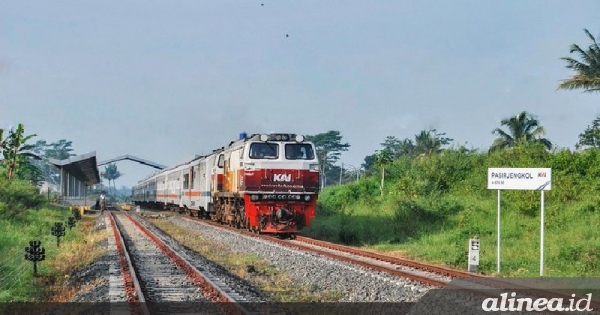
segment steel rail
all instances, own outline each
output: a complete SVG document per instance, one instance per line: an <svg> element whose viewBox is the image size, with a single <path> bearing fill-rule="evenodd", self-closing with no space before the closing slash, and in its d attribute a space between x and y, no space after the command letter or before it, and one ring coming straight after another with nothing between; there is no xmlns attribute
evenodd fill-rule
<svg viewBox="0 0 600 315"><path fill-rule="evenodd" d="M132 314L150 315L140 283L136 274L128 252L122 235L111 212L107 211L109 219L115 239L120 262L123 279L125 284L126 298Z"/></svg>
<svg viewBox="0 0 600 315"><path fill-rule="evenodd" d="M241 230L231 227L222 225L209 221L204 221L193 218L183 217L187 220L194 222L199 222L208 224L215 227L237 232L252 237L265 240L302 251L316 253L333 259L347 262L352 264L357 265L374 270L381 271L396 276L410 279L426 285L441 287L445 286L448 282L404 271L392 269L367 262L362 261L327 251L295 244L289 242L284 240L278 239L268 235L255 234L245 230Z"/></svg>
<svg viewBox="0 0 600 315"><path fill-rule="evenodd" d="M227 314L244 315L248 315L253 314L237 301L225 292L217 285L212 281L206 277L195 267L179 254L170 246L163 241L155 234L135 219L128 213L123 215L132 222L137 227L164 253L175 263L175 265L185 272L189 279L190 279L209 296L210 300L214 302L220 302L223 309Z"/></svg>

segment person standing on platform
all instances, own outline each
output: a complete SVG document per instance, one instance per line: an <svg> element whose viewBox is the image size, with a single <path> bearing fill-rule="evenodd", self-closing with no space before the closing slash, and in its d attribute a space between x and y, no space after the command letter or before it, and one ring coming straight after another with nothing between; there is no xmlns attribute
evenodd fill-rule
<svg viewBox="0 0 600 315"><path fill-rule="evenodd" d="M101 213L102 215L105 209L106 211L106 198L105 193L106 192L102 191L100 197L100 203Z"/></svg>

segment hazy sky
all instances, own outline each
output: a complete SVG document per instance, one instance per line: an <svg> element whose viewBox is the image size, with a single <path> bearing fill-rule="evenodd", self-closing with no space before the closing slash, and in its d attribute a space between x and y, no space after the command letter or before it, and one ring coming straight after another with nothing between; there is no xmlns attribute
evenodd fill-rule
<svg viewBox="0 0 600 315"><path fill-rule="evenodd" d="M486 149L494 139L491 132L502 120L523 110L536 114L547 131L547 137L560 147L573 147L579 135L600 111L600 94L556 90L557 83L573 74L559 57L569 56L569 47L573 42L586 47L590 43L583 31L584 27L600 37L600 1L499 0L446 1L400 0L378 1L241 0L135 1L0 1L0 129L23 122L27 131L46 141L71 140L77 155L96 150L99 161L129 154L170 166L229 143L241 133L288 132L309 135L338 129L352 148L342 155L342 161L359 167L365 156L372 153L388 135L409 139L424 128L437 128L460 144ZM125 175L116 185L131 185L155 170L129 160L116 164Z"/></svg>

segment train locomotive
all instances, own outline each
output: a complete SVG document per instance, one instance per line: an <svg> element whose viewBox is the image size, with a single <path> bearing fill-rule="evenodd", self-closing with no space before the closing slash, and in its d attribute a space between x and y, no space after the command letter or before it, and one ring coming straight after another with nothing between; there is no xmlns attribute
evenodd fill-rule
<svg viewBox="0 0 600 315"><path fill-rule="evenodd" d="M255 134L248 136L243 132L238 139L204 156L197 157L184 163L165 169L142 180L132 188L132 201L137 205L171 210L180 212L259 233L273 234L283 237L295 238L295 234L314 220L319 189L319 163L313 143L306 141L302 135L290 134Z"/></svg>

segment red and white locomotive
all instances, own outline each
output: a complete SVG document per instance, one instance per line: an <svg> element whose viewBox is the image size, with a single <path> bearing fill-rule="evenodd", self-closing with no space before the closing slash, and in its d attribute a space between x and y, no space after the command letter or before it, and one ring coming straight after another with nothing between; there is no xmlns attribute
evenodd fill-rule
<svg viewBox="0 0 600 315"><path fill-rule="evenodd" d="M139 182L132 190L132 201L141 206L151 206L187 212L191 215L209 219L259 233L266 233L293 238L302 227L309 226L315 214L319 185L319 164L313 143L304 140L304 136L292 134L248 135L241 133L240 139L205 156L197 157L190 161L161 171Z"/></svg>

